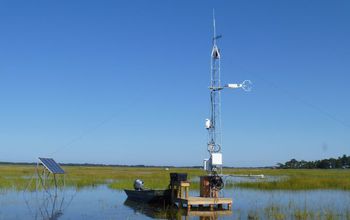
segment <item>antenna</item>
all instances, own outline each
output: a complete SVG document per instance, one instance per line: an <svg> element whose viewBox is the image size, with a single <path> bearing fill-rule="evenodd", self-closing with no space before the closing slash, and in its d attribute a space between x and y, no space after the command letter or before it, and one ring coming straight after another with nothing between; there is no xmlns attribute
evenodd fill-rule
<svg viewBox="0 0 350 220"><path fill-rule="evenodd" d="M240 88L246 91L251 91L251 86L252 84L250 80L245 80L239 84L226 84L225 86L221 86L220 72L220 68L221 54L219 49L217 45L217 40L223 36L219 35L216 35L216 30L215 11L213 8L213 36L211 58L211 78L209 90L210 90L210 118L205 121L205 127L208 131L208 138L207 149L210 155L210 158L204 160L204 169L210 173L210 175L216 175L222 173L222 155L221 150L222 146L221 125L221 91L225 88L229 88L233 89Z"/></svg>
<svg viewBox="0 0 350 220"><path fill-rule="evenodd" d="M213 7L213 40L215 41L216 35L216 29L215 14L215 10ZM216 42L213 43L215 44Z"/></svg>
<svg viewBox="0 0 350 220"><path fill-rule="evenodd" d="M215 14L215 10L213 7L213 45L216 45L216 40L222 37L221 35L217 35L216 32L216 27Z"/></svg>

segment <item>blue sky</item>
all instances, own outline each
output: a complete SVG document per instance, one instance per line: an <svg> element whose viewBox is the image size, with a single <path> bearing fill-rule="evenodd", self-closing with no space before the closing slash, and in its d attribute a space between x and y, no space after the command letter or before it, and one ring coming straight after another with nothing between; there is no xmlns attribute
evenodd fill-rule
<svg viewBox="0 0 350 220"><path fill-rule="evenodd" d="M62 162L82 162L120 164L172 165L201 165L203 159L207 157L206 146L207 134L203 124L209 113L209 84L212 25L212 8L216 9L217 32L223 36L219 43L222 53L222 81L230 83L250 79L254 84L253 92L247 93L240 91L223 91L222 98L223 143L224 164L230 166L259 166L272 165L292 158L310 160L350 154L350 105L349 100L350 62L350 1L185 1L11 1L0 1L0 161L36 161L37 156L51 156Z"/></svg>

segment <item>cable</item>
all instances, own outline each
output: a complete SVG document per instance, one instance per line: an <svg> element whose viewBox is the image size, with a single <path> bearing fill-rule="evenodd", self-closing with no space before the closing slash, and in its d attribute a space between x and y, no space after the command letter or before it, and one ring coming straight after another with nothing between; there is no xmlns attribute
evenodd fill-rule
<svg viewBox="0 0 350 220"><path fill-rule="evenodd" d="M120 111L117 113L115 113L108 117L91 127L86 130L80 135L74 138L73 138L64 145L62 147L58 147L57 149L47 155L52 156L58 152L69 147L70 146L74 143L79 141L85 137L87 135L93 132L103 126L103 125L108 123L118 116L120 115ZM134 102L132 102L128 104L130 105ZM121 110L125 110L123 109L118 109ZM123 106L126 107L128 106Z"/></svg>
<svg viewBox="0 0 350 220"><path fill-rule="evenodd" d="M329 112L312 103L301 98L292 93L285 89L279 86L275 83L260 76L258 76L254 74L250 74L248 75L252 75L261 80L266 84L272 87L277 90L281 91L285 96L291 99L293 99L315 111L339 124L348 129L350 129L350 125L348 123Z"/></svg>

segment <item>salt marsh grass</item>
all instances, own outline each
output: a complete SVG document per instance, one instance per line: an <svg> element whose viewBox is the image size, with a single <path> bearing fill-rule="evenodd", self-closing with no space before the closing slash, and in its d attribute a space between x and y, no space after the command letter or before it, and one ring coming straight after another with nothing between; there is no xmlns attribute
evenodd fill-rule
<svg viewBox="0 0 350 220"><path fill-rule="evenodd" d="M266 190L304 190L327 189L350 190L350 169L329 170L311 169L304 170L300 169L277 169L275 170L271 169L255 170L233 170L228 171L237 173L248 172L252 174L261 174L275 176L284 176L287 178L281 178L280 180L272 181L242 182L238 183L234 186L238 187L259 189Z"/></svg>
<svg viewBox="0 0 350 220"><path fill-rule="evenodd" d="M64 166L66 173L66 182L68 186L79 188L89 186L96 186L102 184L108 184L110 188L117 189L129 189L133 187L133 181L137 178L143 179L146 187L155 189L166 188L169 183L169 173L174 172L188 173L189 180L205 174L204 170L192 168L171 168L167 170L163 168L123 167L71 166ZM251 188L265 190L302 190L327 189L350 190L350 169L338 170L300 170L278 169L224 169L224 174L263 174L269 176L284 176L278 180L270 181L240 182L232 184L228 184L227 187L234 187ZM0 189L3 190L9 189L22 190L27 186L30 179L35 172L35 165L0 165ZM193 182L191 189L198 189L198 183Z"/></svg>

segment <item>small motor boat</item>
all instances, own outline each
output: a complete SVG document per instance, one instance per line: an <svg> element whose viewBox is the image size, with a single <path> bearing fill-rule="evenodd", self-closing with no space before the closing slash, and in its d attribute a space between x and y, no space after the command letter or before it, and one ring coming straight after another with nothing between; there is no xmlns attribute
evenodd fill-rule
<svg viewBox="0 0 350 220"><path fill-rule="evenodd" d="M136 179L134 182L134 190L132 190L124 189L124 190L128 197L128 199L141 202L147 203L168 202L170 201L171 192L170 189L160 190L145 189L144 187L144 183L141 179Z"/></svg>

